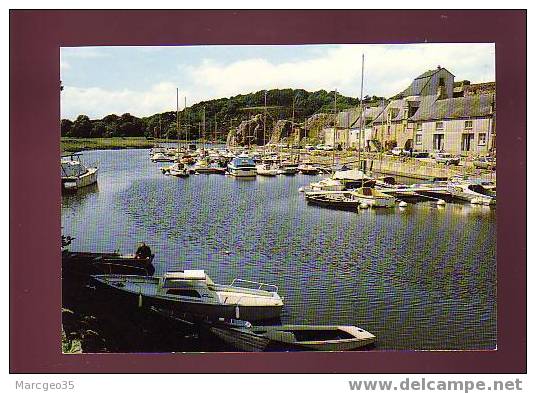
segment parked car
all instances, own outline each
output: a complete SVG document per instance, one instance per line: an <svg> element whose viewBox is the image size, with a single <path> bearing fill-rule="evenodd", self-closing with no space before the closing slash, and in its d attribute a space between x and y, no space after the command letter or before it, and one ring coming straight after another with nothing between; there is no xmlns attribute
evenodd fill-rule
<svg viewBox="0 0 536 393"><path fill-rule="evenodd" d="M415 158L425 158L429 157L429 152L427 151L413 151L411 155Z"/></svg>
<svg viewBox="0 0 536 393"><path fill-rule="evenodd" d="M306 144L305 149L309 151L315 150L315 146L311 145L307 145Z"/></svg>
<svg viewBox="0 0 536 393"><path fill-rule="evenodd" d="M396 156L401 156L403 153L403 149L400 147L396 147L391 150L391 153Z"/></svg>
<svg viewBox="0 0 536 393"><path fill-rule="evenodd" d="M453 154L441 152L440 153L436 153L434 158L437 163L441 163L447 165L458 165L460 161L460 157L452 155Z"/></svg>
<svg viewBox="0 0 536 393"><path fill-rule="evenodd" d="M496 168L496 160L492 157L480 157L473 161L473 164L475 168L484 169L490 169L495 170Z"/></svg>

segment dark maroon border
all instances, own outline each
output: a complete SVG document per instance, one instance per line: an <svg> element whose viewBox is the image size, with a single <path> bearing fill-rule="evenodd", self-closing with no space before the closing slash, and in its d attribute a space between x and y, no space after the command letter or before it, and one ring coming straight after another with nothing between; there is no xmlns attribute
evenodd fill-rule
<svg viewBox="0 0 536 393"><path fill-rule="evenodd" d="M256 372L285 373L410 373L525 373L526 369L526 10L498 11L209 11L31 11L11 10L10 15L10 369L11 373L97 372L140 373L167 372L197 373ZM408 352L235 354L61 355L60 350L60 273L58 240L60 236L60 186L58 174L59 140L59 47L91 45L266 44L335 43L416 43L421 42L496 42L497 118L499 166L498 247L498 350L465 352Z"/></svg>

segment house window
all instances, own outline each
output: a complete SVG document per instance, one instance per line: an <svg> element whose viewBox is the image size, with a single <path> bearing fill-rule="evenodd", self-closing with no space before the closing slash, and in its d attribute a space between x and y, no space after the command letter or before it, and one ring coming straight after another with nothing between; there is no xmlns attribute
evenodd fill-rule
<svg viewBox="0 0 536 393"><path fill-rule="evenodd" d="M465 123L464 128L467 129L472 129L473 127L473 122L470 120L469 120L465 121Z"/></svg>
<svg viewBox="0 0 536 393"><path fill-rule="evenodd" d="M486 145L486 133L479 133L478 136L478 144L479 146L483 146Z"/></svg>
<svg viewBox="0 0 536 393"><path fill-rule="evenodd" d="M433 137L433 146L434 150L443 150L444 148L444 134L434 134Z"/></svg>
<svg viewBox="0 0 536 393"><path fill-rule="evenodd" d="M464 152L468 152L472 150L472 147L474 139L474 134L462 134L461 147L461 151Z"/></svg>
<svg viewBox="0 0 536 393"><path fill-rule="evenodd" d="M443 122L436 122L435 125L435 129L438 130L443 130Z"/></svg>
<svg viewBox="0 0 536 393"><path fill-rule="evenodd" d="M421 145L422 143L422 134L416 134L415 137L415 144L417 145Z"/></svg>
<svg viewBox="0 0 536 393"><path fill-rule="evenodd" d="M421 124L420 122L416 124L416 127L417 131L422 131L422 122Z"/></svg>
<svg viewBox="0 0 536 393"><path fill-rule="evenodd" d="M445 87L445 78L441 77L440 79L439 77L439 86L443 87L444 85Z"/></svg>

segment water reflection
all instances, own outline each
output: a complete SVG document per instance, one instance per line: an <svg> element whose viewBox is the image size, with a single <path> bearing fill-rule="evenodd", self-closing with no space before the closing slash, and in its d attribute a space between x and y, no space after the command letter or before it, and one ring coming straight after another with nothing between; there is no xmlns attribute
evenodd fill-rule
<svg viewBox="0 0 536 393"><path fill-rule="evenodd" d="M154 251L157 274L170 269L204 269L217 282L231 282L234 277L257 280L278 285L285 301L282 317L283 323L354 324L374 333L378 338L377 349L474 349L495 348L496 324L496 225L494 208L451 203L441 207L429 202L410 204L404 208L347 212L308 206L298 189L322 177L301 175L251 179L217 175L191 176L185 179L162 176L158 165L150 162L147 150L87 152L94 161L100 161L98 192L62 197L62 223L65 233L77 238L72 249L99 251L120 250L131 253L139 240L145 240Z"/></svg>

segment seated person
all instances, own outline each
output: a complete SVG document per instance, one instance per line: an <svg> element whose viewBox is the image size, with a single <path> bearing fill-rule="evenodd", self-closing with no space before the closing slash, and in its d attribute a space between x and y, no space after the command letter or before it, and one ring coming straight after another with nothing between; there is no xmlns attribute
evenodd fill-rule
<svg viewBox="0 0 536 393"><path fill-rule="evenodd" d="M136 251L135 256L136 258L145 259L150 258L152 254L151 251L151 249L143 242L141 242L141 243L137 250Z"/></svg>

